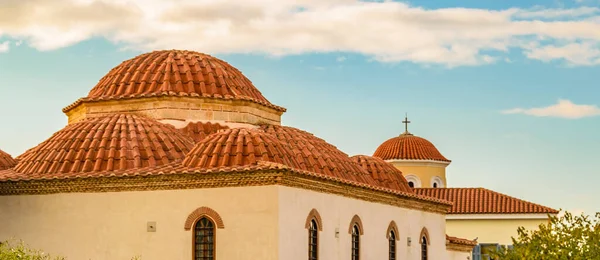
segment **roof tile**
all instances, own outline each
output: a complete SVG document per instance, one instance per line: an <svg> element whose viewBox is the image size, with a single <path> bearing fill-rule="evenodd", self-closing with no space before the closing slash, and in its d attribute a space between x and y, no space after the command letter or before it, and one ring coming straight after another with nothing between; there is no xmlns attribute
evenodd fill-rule
<svg viewBox="0 0 600 260"><path fill-rule="evenodd" d="M14 167L17 163L18 162L14 159L13 159L11 155L1 150L0 151L0 170L3 170L8 169Z"/></svg>
<svg viewBox="0 0 600 260"><path fill-rule="evenodd" d="M204 122L190 122L188 125L180 129L182 132L191 137L192 137L195 142L198 142L202 140L207 136L211 134L219 132L220 130L229 129L228 125L222 125L218 123Z"/></svg>
<svg viewBox="0 0 600 260"><path fill-rule="evenodd" d="M450 162L450 161L442 155L432 143L425 139L408 133L404 133L396 137L389 139L380 145L373 154L374 157L378 157L387 160L399 159L412 160L430 160Z"/></svg>
<svg viewBox="0 0 600 260"><path fill-rule="evenodd" d="M432 197L453 202L453 206L448 214L507 214L530 213L546 213L555 214L559 212L554 209L536 204L483 188L416 188L415 191L418 194Z"/></svg>
<svg viewBox="0 0 600 260"><path fill-rule="evenodd" d="M398 190L413 193L413 189L409 186L407 181L404 177L401 171L389 163L380 158L363 155L355 155L350 158L357 163L369 173L373 178L380 186Z"/></svg>

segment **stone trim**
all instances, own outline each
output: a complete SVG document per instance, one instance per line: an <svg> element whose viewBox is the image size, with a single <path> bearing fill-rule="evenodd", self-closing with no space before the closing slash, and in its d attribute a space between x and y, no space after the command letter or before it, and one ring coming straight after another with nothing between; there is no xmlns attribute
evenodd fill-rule
<svg viewBox="0 0 600 260"><path fill-rule="evenodd" d="M166 190L213 188L279 185L352 198L372 202L445 215L451 206L389 193L324 179L314 176L302 175L286 170L253 170L238 172L187 173L133 176L82 177L78 178L19 181L0 181L0 196L25 195L37 195L63 193L89 193L135 191Z"/></svg>
<svg viewBox="0 0 600 260"><path fill-rule="evenodd" d="M217 212L210 208L206 207L201 207L197 209L190 213L186 220L184 225L184 229L187 231L191 230L192 227L196 222L197 221L203 217L207 217L212 220L215 224L217 228L222 229L224 228L224 224L222 219L221 217Z"/></svg>
<svg viewBox="0 0 600 260"><path fill-rule="evenodd" d="M359 232L360 235L364 235L364 231L362 222L359 216L358 215L354 215L350 222L348 233L351 234L352 234L353 229L354 225L357 225Z"/></svg>
<svg viewBox="0 0 600 260"><path fill-rule="evenodd" d="M422 244L422 238L425 237L427 241L427 245L430 245L430 237L428 231L425 227L423 227L420 234L419 239L419 244Z"/></svg>
<svg viewBox="0 0 600 260"><path fill-rule="evenodd" d="M389 241L390 237L390 231L394 231L395 236L395 240L398 241L400 240L400 237L398 229L396 224L395 221L392 220L389 225L386 232L386 237Z"/></svg>
<svg viewBox="0 0 600 260"><path fill-rule="evenodd" d="M318 230L321 231L322 231L323 227L322 224L322 220L320 215L317 210L313 208L308 215L305 224L305 228L308 229L310 228L310 223L313 219L316 221Z"/></svg>

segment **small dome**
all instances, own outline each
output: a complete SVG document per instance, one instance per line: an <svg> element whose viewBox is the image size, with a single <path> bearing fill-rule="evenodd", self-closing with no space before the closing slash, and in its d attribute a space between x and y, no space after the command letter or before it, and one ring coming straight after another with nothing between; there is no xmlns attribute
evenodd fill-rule
<svg viewBox="0 0 600 260"><path fill-rule="evenodd" d="M222 125L218 123L204 122L191 122L183 128L179 129L184 133L192 138L195 142L199 142L209 135L225 129L229 129L229 126L225 125Z"/></svg>
<svg viewBox="0 0 600 260"><path fill-rule="evenodd" d="M385 160L429 160L449 162L451 161L444 157L432 143L425 139L408 133L404 133L399 136L389 139L380 145L373 154L374 157L378 157Z"/></svg>
<svg viewBox="0 0 600 260"><path fill-rule="evenodd" d="M97 84L84 99L91 100L103 100L158 96L178 96L207 97L225 99L247 100L285 112L284 108L271 104L252 83L252 82L237 69L226 62L206 54L192 51L176 50L163 50L143 54L123 62L109 71ZM72 109L76 104L64 108L63 112Z"/></svg>
<svg viewBox="0 0 600 260"><path fill-rule="evenodd" d="M199 167L204 168L254 165L259 161L266 161L280 163L295 168L299 169L300 165L296 161L294 153L289 145L277 139L273 136L259 129L234 128L215 133L208 136L198 143L186 157L182 165L188 167Z"/></svg>
<svg viewBox="0 0 600 260"><path fill-rule="evenodd" d="M344 179L372 184L370 180L364 178L365 175L369 177L369 173L349 158L349 156L338 149L334 146L319 138L310 133L295 128L275 125L262 125L261 128L266 132L272 134L285 143L289 144L296 153L298 161L305 170L321 174L338 177Z"/></svg>
<svg viewBox="0 0 600 260"><path fill-rule="evenodd" d="M131 114L112 114L104 116L90 118L68 125L40 144L24 153L15 167L15 171L29 174L97 172L132 169L138 169L143 167L163 165L183 158L186 153L193 147L193 140L172 126L160 123L155 120Z"/></svg>
<svg viewBox="0 0 600 260"><path fill-rule="evenodd" d="M13 159L11 155L1 150L0 151L0 170L4 170L9 169L13 167L17 164L17 160Z"/></svg>
<svg viewBox="0 0 600 260"><path fill-rule="evenodd" d="M402 172L391 164L387 162L380 158L363 155L356 155L350 158L357 163L369 173L381 186L396 190L408 192L413 193L414 191L409 186L407 181L402 174Z"/></svg>

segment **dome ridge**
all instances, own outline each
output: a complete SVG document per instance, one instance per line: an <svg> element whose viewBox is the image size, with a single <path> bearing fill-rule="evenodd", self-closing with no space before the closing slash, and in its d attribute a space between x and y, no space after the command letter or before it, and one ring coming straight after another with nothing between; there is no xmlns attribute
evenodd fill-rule
<svg viewBox="0 0 600 260"><path fill-rule="evenodd" d="M32 174L77 173L111 171L141 168L149 166L157 166L183 159L184 155L193 147L193 140L172 126L164 124L152 119L133 114L110 114L97 117L88 118L68 125L37 146L29 150L22 155L14 170L21 173Z"/></svg>

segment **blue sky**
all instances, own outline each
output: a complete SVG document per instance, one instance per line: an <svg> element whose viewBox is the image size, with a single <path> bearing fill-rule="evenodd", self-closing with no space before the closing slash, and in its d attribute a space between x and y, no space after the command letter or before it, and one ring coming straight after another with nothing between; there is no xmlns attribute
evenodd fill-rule
<svg viewBox="0 0 600 260"><path fill-rule="evenodd" d="M241 70L273 104L287 107L282 123L309 131L335 145L348 154L372 154L379 144L403 131L402 120L406 111L409 115L411 132L432 141L445 156L453 161L448 170L449 187L483 187L552 207L589 213L599 211L600 155L599 115L600 93L597 80L600 70L600 1L467 1L359 2L354 0L294 1L282 0L279 9L256 0L248 1L248 14L223 11L232 1L209 5L217 17L204 16L205 20L167 13L159 18L154 14L167 4L157 0L149 0L144 7L132 0L127 9L107 4L96 6L87 0L44 1L33 7L19 1L0 3L0 107L3 116L0 131L0 148L15 156L43 141L67 123L61 109L86 94L104 74L124 60L153 49L190 49L215 55ZM144 18L116 16L103 17L99 8L128 12L133 9ZM75 1L80 15L66 19L61 5L66 5ZM29 17L11 21L6 15L17 15L24 10L34 10ZM193 9L203 7L183 0L177 0ZM302 8L290 13L282 10L299 4ZM257 15L263 19L255 25Z"/></svg>

